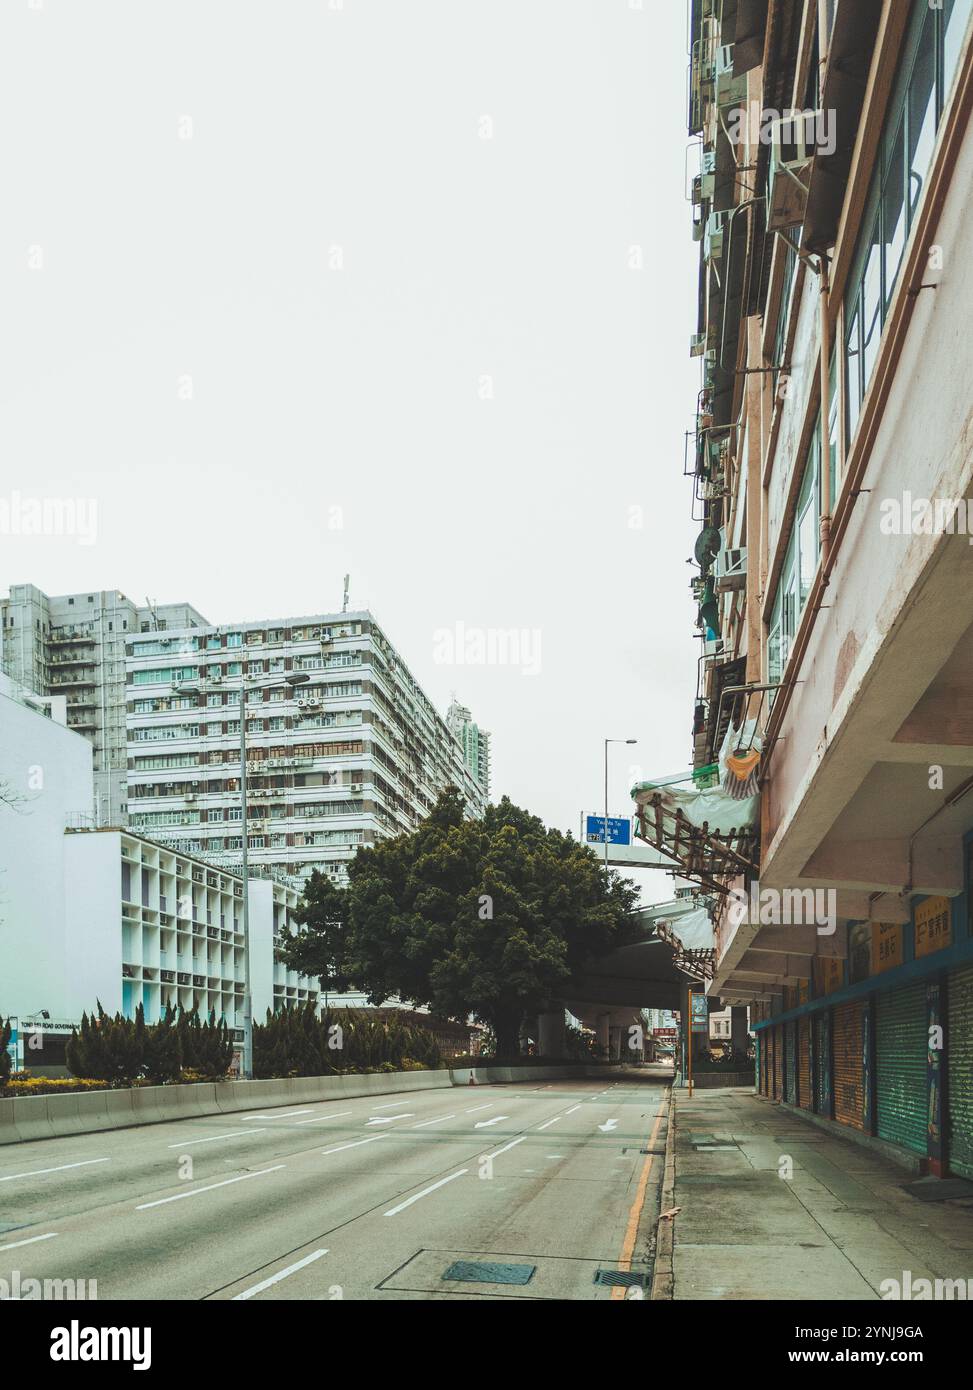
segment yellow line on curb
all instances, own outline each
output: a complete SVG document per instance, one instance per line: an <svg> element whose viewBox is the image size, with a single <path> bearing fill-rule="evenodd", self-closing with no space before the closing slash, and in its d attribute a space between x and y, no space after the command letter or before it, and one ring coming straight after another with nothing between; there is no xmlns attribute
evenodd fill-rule
<svg viewBox="0 0 973 1390"><path fill-rule="evenodd" d="M641 1213L644 1206L646 1191L654 1156L650 1153L646 1158L640 1177L637 1191L629 1215L621 1255L619 1259L619 1267L622 1272L630 1271ZM662 1118L663 1110L661 1104L646 1147L653 1148ZM626 1291L624 1287L616 1286L611 1289L611 1300L618 1301L625 1299Z"/></svg>

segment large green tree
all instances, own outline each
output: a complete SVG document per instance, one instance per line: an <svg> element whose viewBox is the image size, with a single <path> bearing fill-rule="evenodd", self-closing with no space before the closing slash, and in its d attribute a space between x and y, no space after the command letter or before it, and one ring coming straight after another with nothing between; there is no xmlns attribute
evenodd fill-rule
<svg viewBox="0 0 973 1390"><path fill-rule="evenodd" d="M466 818L460 793L450 788L418 831L363 848L349 866L349 886L343 891L316 874L309 880L297 919L303 930L281 948L286 963L331 984L363 989L374 1004L395 995L459 1020L470 1014L491 1025L500 1057L515 1055L522 1019L555 1003L582 962L631 938L636 886L605 871L593 851L505 799L478 819Z"/></svg>

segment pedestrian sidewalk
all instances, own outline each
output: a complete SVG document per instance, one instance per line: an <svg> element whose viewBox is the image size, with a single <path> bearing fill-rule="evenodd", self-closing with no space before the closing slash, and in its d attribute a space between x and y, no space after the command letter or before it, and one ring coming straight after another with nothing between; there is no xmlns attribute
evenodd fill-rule
<svg viewBox="0 0 973 1390"><path fill-rule="evenodd" d="M903 1189L915 1179L906 1171L850 1141L834 1136L791 1112L742 1088L696 1092L674 1091L670 1144L673 1151L661 1204L680 1208L672 1227L672 1297L677 1300L877 1299L890 1296L882 1281L896 1279L895 1298L919 1279L973 1280L973 1198L934 1202L920 1200Z"/></svg>

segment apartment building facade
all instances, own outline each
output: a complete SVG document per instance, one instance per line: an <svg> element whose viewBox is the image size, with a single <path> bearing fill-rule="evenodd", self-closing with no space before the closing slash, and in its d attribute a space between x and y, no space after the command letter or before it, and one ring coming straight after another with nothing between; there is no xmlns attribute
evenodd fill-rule
<svg viewBox="0 0 973 1390"><path fill-rule="evenodd" d="M250 863L304 878L315 868L340 882L359 846L417 828L446 786L458 786L472 815L482 814L487 794L448 727L370 613L361 611L132 635L126 641L129 826L186 852L238 864L242 848L241 743L241 690L246 689L247 832Z"/></svg>
<svg viewBox="0 0 973 1390"><path fill-rule="evenodd" d="M446 718L447 725L462 749L464 760L488 799L490 790L490 733L476 724L470 710L457 702L454 697L449 707Z"/></svg>
<svg viewBox="0 0 973 1390"><path fill-rule="evenodd" d="M820 0L692 0L689 127L699 140L700 168L693 185L694 233L700 245L700 316L691 350L702 358L693 475L695 515L702 517L693 585L702 655L693 721L694 783L682 795L681 840L658 792L642 829L713 895L717 956L709 994L750 1010L758 1041L759 1090L927 1172L973 1177L973 706L973 517L973 424L969 190L973 176L971 0ZM709 819L693 813L693 798L710 797Z"/></svg>
<svg viewBox="0 0 973 1390"><path fill-rule="evenodd" d="M98 825L124 825L127 809L125 676L125 640L129 634L171 626L183 629L203 624L206 620L188 604L138 606L119 591L94 591L50 597L32 584L11 586L8 598L0 600L0 670L38 695L66 697L68 726L86 738L93 748L95 779L94 816Z"/></svg>

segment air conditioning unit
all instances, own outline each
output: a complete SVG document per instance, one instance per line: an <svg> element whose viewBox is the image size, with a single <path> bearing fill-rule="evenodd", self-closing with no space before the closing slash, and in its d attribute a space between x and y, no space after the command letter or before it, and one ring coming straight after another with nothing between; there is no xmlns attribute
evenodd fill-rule
<svg viewBox="0 0 973 1390"><path fill-rule="evenodd" d="M208 677L210 682L215 683L221 683L223 679L222 674L213 674Z"/></svg>
<svg viewBox="0 0 973 1390"><path fill-rule="evenodd" d="M725 212L712 212L707 220L704 236L704 257L707 263L723 259L725 233L729 223L729 214Z"/></svg>
<svg viewBox="0 0 973 1390"><path fill-rule="evenodd" d="M747 556L748 552L746 547L722 549L716 556L714 567L715 590L718 594L745 589L747 574Z"/></svg>
<svg viewBox="0 0 973 1390"><path fill-rule="evenodd" d="M359 783L353 783L350 787L350 791L354 793L361 793L363 790L363 784Z"/></svg>
<svg viewBox="0 0 973 1390"><path fill-rule="evenodd" d="M781 117L772 122L770 152L767 187L767 228L773 232L782 231L802 225L805 217L814 151L813 143L807 140L807 121L803 112L792 116Z"/></svg>

